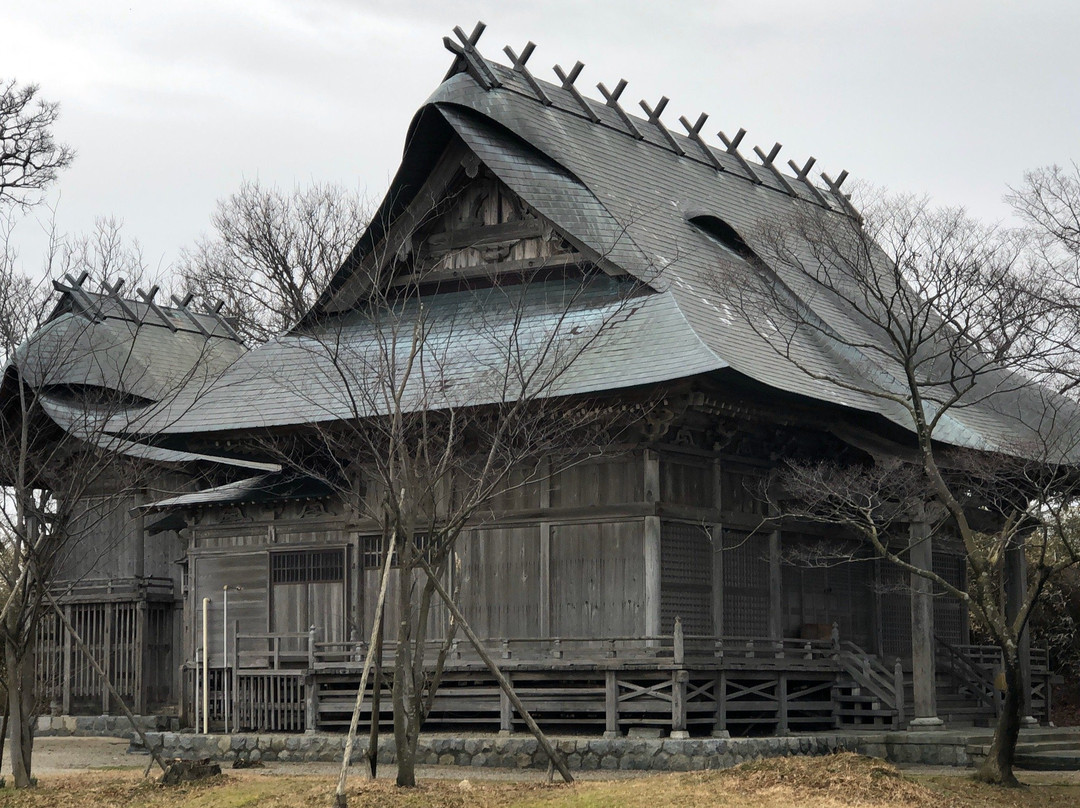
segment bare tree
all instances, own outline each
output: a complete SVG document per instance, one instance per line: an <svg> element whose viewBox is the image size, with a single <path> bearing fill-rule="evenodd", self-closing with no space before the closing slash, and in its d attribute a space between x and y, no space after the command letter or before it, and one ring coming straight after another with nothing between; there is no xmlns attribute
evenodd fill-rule
<svg viewBox="0 0 1080 808"><path fill-rule="evenodd" d="M1075 405L1047 388L1070 364L1075 325L1060 316L1071 292L1048 273L1040 252L1018 234L979 225L959 211L935 209L920 199L885 199L866 211L865 222L806 206L784 220L764 222L722 274L721 281L747 325L813 384L833 390L844 403L879 411L913 435L913 447L859 467L791 462L778 473L772 492L779 515L837 525L862 537L880 555L938 590L958 598L985 626L1002 652L1006 694L991 751L978 774L989 782L1015 784L1012 766L1027 686L1020 661L1021 639L1032 609L1050 579L1078 561L1080 548L1058 539L1080 496L1075 464L1080 450L1080 422ZM953 585L916 558L921 546L936 535L960 539L971 574L967 587ZM1007 570L1026 546L1030 560L1025 596L1007 584Z"/></svg>
<svg viewBox="0 0 1080 808"><path fill-rule="evenodd" d="M329 183L286 192L274 187L265 187L256 180L244 182L236 193L219 202L211 218L214 233L183 254L176 271L178 283L198 296L226 301L223 313L237 319L239 332L252 342L261 342L295 324L304 315L357 242L369 218L367 202L357 193Z"/></svg>
<svg viewBox="0 0 1080 808"><path fill-rule="evenodd" d="M152 332L172 333L162 322L133 313L132 303L117 302L116 283L98 295L82 284L118 271L130 271L136 278L145 273L138 253L123 240L116 222L104 222L87 238L55 239L46 265L59 272L67 295L56 302L51 279L33 280L21 272L7 238L0 245L0 343L5 361L0 388L0 578L0 643L3 647L11 763L17 788L30 785L34 727L41 683L35 679L35 651L42 619L54 611L58 575L76 580L88 570L84 558L107 553L121 537L102 533L100 526L127 503L153 469L132 443L118 436L129 419L153 402L159 403L189 385L198 386L211 371L234 358L237 351L222 355L199 336L178 340L167 372L152 366L146 352L159 344Z"/></svg>
<svg viewBox="0 0 1080 808"><path fill-rule="evenodd" d="M9 205L25 207L38 203L42 192L56 179L59 171L69 166L75 155L72 149L55 141L52 130L59 115L59 105L40 98L38 84L19 85L15 80L0 80L0 209Z"/></svg>

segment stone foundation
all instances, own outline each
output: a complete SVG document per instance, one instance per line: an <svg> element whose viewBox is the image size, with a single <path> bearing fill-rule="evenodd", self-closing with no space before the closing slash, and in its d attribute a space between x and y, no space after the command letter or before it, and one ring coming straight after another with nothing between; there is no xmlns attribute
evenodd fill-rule
<svg viewBox="0 0 1080 808"><path fill-rule="evenodd" d="M683 771L724 768L755 759L791 755L822 755L841 750L863 751L868 754L885 753L884 737L837 734L735 739L640 739L558 738L556 742L572 770L626 770ZM340 761L346 739L341 735L317 733L299 735L265 734L209 735L169 732L149 734L151 743L162 745L164 756L191 759L209 758L221 761ZM479 766L524 769L547 769L548 759L533 737L524 735L488 738L422 737L418 751L418 763L425 765ZM379 761L393 764L396 753L391 736L380 741ZM366 739L360 739L353 760L360 761L366 752ZM131 751L145 752L135 738Z"/></svg>
<svg viewBox="0 0 1080 808"><path fill-rule="evenodd" d="M126 738L134 734L128 717L107 715L97 716L66 716L39 716L35 728L35 737L82 736L115 737ZM179 729L179 718L161 715L136 716L136 720L145 732L163 732Z"/></svg>

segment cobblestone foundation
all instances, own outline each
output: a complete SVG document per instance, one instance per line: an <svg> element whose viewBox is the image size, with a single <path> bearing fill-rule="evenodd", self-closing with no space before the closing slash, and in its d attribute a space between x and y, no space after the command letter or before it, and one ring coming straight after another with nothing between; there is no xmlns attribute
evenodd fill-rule
<svg viewBox="0 0 1080 808"><path fill-rule="evenodd" d="M884 733L872 735L816 735L738 739L636 739L560 738L556 743L572 770L626 770L682 771L724 768L756 759L789 755L822 755L843 749L886 758L893 746L907 758L917 750L919 762L966 766L967 760L959 761L950 743L948 755L939 755L942 744L889 744ZM188 733L164 732L150 734L151 743L162 745L165 756L192 759L208 758L220 761L339 761L344 747L344 736L316 733L297 735L269 734L199 735ZM482 738L434 737L421 739L418 752L420 764L545 769L549 761L532 736ZM393 763L396 755L392 738L384 738L379 747L379 762ZM366 743L361 739L353 759L359 761L365 753ZM131 751L143 751L135 739Z"/></svg>
<svg viewBox="0 0 1080 808"><path fill-rule="evenodd" d="M35 728L35 737L81 736L116 737L127 738L133 734L130 720L124 716L39 716ZM136 716L136 720L144 731L153 732L162 732L179 729L179 720L174 717L158 715Z"/></svg>

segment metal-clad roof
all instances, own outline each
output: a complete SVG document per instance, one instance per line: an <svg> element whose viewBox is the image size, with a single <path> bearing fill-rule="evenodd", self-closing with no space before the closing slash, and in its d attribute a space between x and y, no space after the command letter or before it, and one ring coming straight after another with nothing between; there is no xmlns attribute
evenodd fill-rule
<svg viewBox="0 0 1080 808"><path fill-rule="evenodd" d="M516 71L490 63L501 86L487 90L463 72L444 81L413 120L402 166L359 250L363 252L407 202L449 137L456 135L505 183L573 242L654 288L606 337L592 345L551 394L588 392L681 378L728 367L778 390L881 415L905 427L910 425L903 407L887 398L906 389L897 370L872 353L851 346L880 336L828 295L809 295L798 273L782 265L772 266L778 280L828 327L818 334L798 333L791 348L798 361L790 362L734 306L729 284L760 284L774 282L691 221L695 213L713 216L731 226L753 249L761 221L782 221L800 205L829 206L829 191L820 198L792 177L793 196L764 166L751 166L754 182L745 176L742 164L724 151L712 151L724 171L718 171L689 138L671 133L685 154L679 155L651 122L635 119L642 138L633 137L612 108L590 100L593 116L586 116L567 90L542 82L552 106L543 105ZM349 405L339 372L325 357L325 342L348 345L353 354L345 369L358 389L371 388L373 373L383 373L370 359L374 325L357 312L329 316L355 262L350 260L321 298L303 328L256 349L229 368L196 402L160 417L155 427L180 432L229 430L317 421L368 413ZM977 448L1007 448L1045 425L1048 409L1040 391L1017 389L1015 377L990 374L966 404L951 409L936 433L942 441ZM424 299L435 322L453 323L453 340L440 367L446 404L491 402L478 379L500 350L497 343L487 345L499 307L485 308L472 293L452 293ZM604 318L611 304L600 295L576 301L582 322ZM524 309L538 329L550 312L537 297ZM439 406L430 397L413 390L412 405ZM830 217L848 215L836 199ZM344 292L340 309L353 306Z"/></svg>

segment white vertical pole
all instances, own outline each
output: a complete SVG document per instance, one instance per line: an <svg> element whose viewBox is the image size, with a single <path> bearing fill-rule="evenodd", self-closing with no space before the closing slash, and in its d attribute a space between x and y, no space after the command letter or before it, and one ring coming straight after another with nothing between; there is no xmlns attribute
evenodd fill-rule
<svg viewBox="0 0 1080 808"><path fill-rule="evenodd" d="M203 677L203 734L208 734L209 688L209 665L208 642L208 611L210 598L204 597L202 601L202 615L203 665L202 669Z"/></svg>
<svg viewBox="0 0 1080 808"><path fill-rule="evenodd" d="M223 696L224 730L227 735L229 732L229 686L228 663L228 587L226 584L223 588L223 618L222 629L223 651Z"/></svg>

